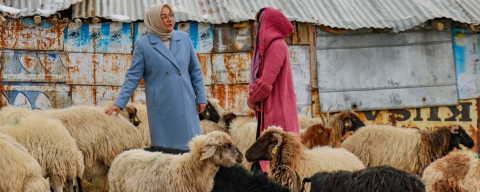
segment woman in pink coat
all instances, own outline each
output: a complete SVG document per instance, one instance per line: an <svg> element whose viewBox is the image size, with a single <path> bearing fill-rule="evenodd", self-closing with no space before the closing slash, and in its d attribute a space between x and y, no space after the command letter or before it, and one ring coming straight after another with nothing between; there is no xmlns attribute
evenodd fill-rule
<svg viewBox="0 0 480 192"><path fill-rule="evenodd" d="M257 14L256 21L257 35L251 67L251 76L249 88L248 106L255 111L258 122L257 137L269 126L277 126L282 127L284 131L299 133L298 117L297 113L296 96L294 90L292 71L289 58L289 51L287 45L284 40L289 34L293 33L293 27L290 21L278 10L269 7L260 10ZM262 171L267 172L267 162L260 161ZM251 168L256 169L257 163Z"/></svg>

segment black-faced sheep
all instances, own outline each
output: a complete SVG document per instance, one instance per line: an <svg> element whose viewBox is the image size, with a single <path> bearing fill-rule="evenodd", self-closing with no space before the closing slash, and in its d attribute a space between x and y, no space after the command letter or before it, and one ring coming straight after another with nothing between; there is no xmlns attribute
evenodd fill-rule
<svg viewBox="0 0 480 192"><path fill-rule="evenodd" d="M478 154L470 152L452 152L444 157L435 161L426 168L423 174L422 181L426 185L427 192L462 192L467 191L471 192L476 191L480 191L480 159L478 159Z"/></svg>
<svg viewBox="0 0 480 192"><path fill-rule="evenodd" d="M202 120L209 120L213 122L218 123L220 119L220 115L217 111L213 106L211 102L207 100L207 104L203 112L199 114L199 119Z"/></svg>
<svg viewBox="0 0 480 192"><path fill-rule="evenodd" d="M229 132L229 129L231 121L230 119L232 119L236 118L236 115L232 113L226 112L222 115L222 116L221 120L218 122L217 123L210 120L205 119L200 121L201 128L202 130L202 134L206 134L210 132L216 131Z"/></svg>
<svg viewBox="0 0 480 192"><path fill-rule="evenodd" d="M229 167L220 166L220 167L214 178L214 186L211 192L222 192L226 191L231 192L291 192L288 188L284 186L270 178L262 172L252 172L248 170L241 166L237 166ZM160 152L170 154L181 154L189 152L189 150L178 149L158 146L151 146L153 147L143 149L146 151L155 152ZM281 166L288 171L291 177L298 177L290 168L286 166ZM294 181L294 189L301 188L298 186L300 182L299 178Z"/></svg>
<svg viewBox="0 0 480 192"><path fill-rule="evenodd" d="M325 124L321 124L321 123L308 126L307 128L300 130L300 137L302 142L307 148L311 149L318 146L327 146L331 144L331 139L334 133L333 132L333 128L324 126L324 125L328 125L328 119L326 122L322 115L321 117L322 121L326 123Z"/></svg>
<svg viewBox="0 0 480 192"><path fill-rule="evenodd" d="M138 129L134 126L126 119L121 116L117 117L113 115L108 116L104 113L105 107L81 106L74 106L64 109L55 109L42 111L37 110L22 114L18 114L26 111L22 108L18 107L9 106L1 108L0 117L5 118L0 120L1 123L12 123L18 120L3 114L9 114L10 116L21 117L25 115L38 113L61 121L70 134L75 140L79 149L83 152L85 166L84 175L87 179L103 178L105 182L104 191L108 191L108 170L111 164L117 155L126 150L140 148L144 147L141 134ZM3 119L13 120L13 122L9 122Z"/></svg>
<svg viewBox="0 0 480 192"><path fill-rule="evenodd" d="M60 121L42 116L38 115L33 115L20 120L14 124L3 126L0 130L1 133L6 134L14 138L26 148L29 152L40 164L42 168L42 172L43 176L49 179L51 186L55 192L63 191L64 183L68 184L72 192L75 179L83 176L84 168L83 156L74 140Z"/></svg>
<svg viewBox="0 0 480 192"><path fill-rule="evenodd" d="M174 155L157 152L152 153L141 149L130 150L124 152L117 157L112 164L109 174L110 192L115 192L120 191L124 192L139 191L145 192L164 191L206 192L212 191L214 181L214 177L220 166L233 166L243 160L243 156L233 143L227 133L217 131L204 135L200 135L195 137L189 142L190 152L179 155Z"/></svg>
<svg viewBox="0 0 480 192"><path fill-rule="evenodd" d="M288 132L283 132L281 128L277 127L269 127L246 152L245 156L247 160L251 162L263 160L270 160L268 174L277 181L281 182L284 185L288 185L292 190L292 182L288 174L279 167L281 165L287 165L297 172L301 179L311 176L318 172L329 172L341 170L354 171L365 168L362 162L353 154L344 149L327 147L319 147L312 149L306 149L301 142L299 137L296 133ZM308 190L310 186L306 186Z"/></svg>
<svg viewBox="0 0 480 192"><path fill-rule="evenodd" d="M137 115L137 110L135 106L131 103L128 103L123 110L120 111L119 115L121 115L125 118L129 120L134 126L138 126L141 122ZM106 102L105 102L101 105L104 106L109 107L113 105L113 101L108 101Z"/></svg>
<svg viewBox="0 0 480 192"><path fill-rule="evenodd" d="M369 167L355 172L343 171L339 171L331 173L327 172L317 173L310 178L305 178L303 182L311 182L311 192L373 192L371 191L380 192L425 192L425 187L418 177L392 167L386 166L379 166L377 167Z"/></svg>
<svg viewBox="0 0 480 192"><path fill-rule="evenodd" d="M365 124L361 121L356 113L352 111L345 111L332 115L329 119L329 126L327 127L332 127L334 132L334 136L332 138L331 143L333 147L340 147L341 139L346 133L351 131L355 132L358 128L365 126ZM328 111L327 114L328 116Z"/></svg>
<svg viewBox="0 0 480 192"><path fill-rule="evenodd" d="M366 166L375 166L388 165L405 171L420 176L428 165L434 161L444 156L457 147L462 144L470 148L474 146L474 142L461 126L456 125L436 127L434 131L410 129L406 129L385 125L369 125L359 129L342 143L341 147L353 153L359 157Z"/></svg>
<svg viewBox="0 0 480 192"><path fill-rule="evenodd" d="M27 152L29 151L14 139L7 135L0 133L0 191L5 192L20 192L18 191L27 192L49 192L50 188L48 180L42 177L42 169L39 163Z"/></svg>

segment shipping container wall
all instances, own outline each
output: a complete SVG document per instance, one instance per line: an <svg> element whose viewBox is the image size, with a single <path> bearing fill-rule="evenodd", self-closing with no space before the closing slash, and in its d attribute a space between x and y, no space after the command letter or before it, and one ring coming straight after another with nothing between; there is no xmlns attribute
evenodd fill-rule
<svg viewBox="0 0 480 192"><path fill-rule="evenodd" d="M55 25L45 21L37 25L30 17L20 19L10 19L8 24L0 27L0 51L2 103L36 109L63 108L75 105L101 105L106 101L111 101L115 100L125 79L125 75L131 64L135 41L149 33L142 22L128 23L110 22L112 23L83 24L79 26L72 22ZM252 21L217 25L195 22L177 23L175 28L188 34L196 52L204 74L207 96L219 99L222 107L241 116L253 116L253 111L247 107L248 89L251 62L253 53L255 33ZM311 104L312 102L310 76L310 54L306 39L295 34L303 34L308 33L305 28L306 24L300 24L288 41L289 49L297 97L298 113L308 116L312 116ZM145 103L145 91L143 80L132 96L131 101L137 103Z"/></svg>

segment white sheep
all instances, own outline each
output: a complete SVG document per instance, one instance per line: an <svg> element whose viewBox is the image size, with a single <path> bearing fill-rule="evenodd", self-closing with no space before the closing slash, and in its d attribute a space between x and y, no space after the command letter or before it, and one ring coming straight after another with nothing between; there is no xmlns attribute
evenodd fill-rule
<svg viewBox="0 0 480 192"><path fill-rule="evenodd" d="M50 192L50 188L48 180L42 177L42 169L37 161L29 154L27 149L20 144L14 139L7 135L0 133L0 191L5 192Z"/></svg>
<svg viewBox="0 0 480 192"><path fill-rule="evenodd" d="M84 167L83 156L77 145L60 121L39 115L32 115L12 124L0 128L0 132L8 135L14 138L26 148L27 148L29 153L41 164L43 176L48 178L52 187L55 192L63 191L64 183L68 183L70 191L73 191L74 182L77 177L81 178L83 175Z"/></svg>
<svg viewBox="0 0 480 192"><path fill-rule="evenodd" d="M104 113L105 107L83 106L73 106L65 109L39 111L35 110L34 112L39 113L48 117L60 120L70 134L75 140L78 147L83 153L85 166L84 175L87 179L102 178L105 180L104 191L107 191L108 185L108 180L107 176L109 167L117 155L126 150L144 147L141 134L138 129L134 126L126 119L120 116L112 115L108 116ZM5 117L2 113L21 116L15 113L15 111L20 112L25 111L18 107L7 106L0 111L0 117ZM6 123L3 118L0 121Z"/></svg>
<svg viewBox="0 0 480 192"><path fill-rule="evenodd" d="M249 121L246 119L233 119L231 123L230 124L229 131L228 131L232 139L232 140L238 148L242 153L243 154L245 154L248 149L252 146L256 139L257 126L257 122L253 122ZM244 159L241 165L250 171L252 163L247 161Z"/></svg>
<svg viewBox="0 0 480 192"><path fill-rule="evenodd" d="M220 166L232 166L241 161L243 157L226 133L216 131L205 135L196 136L189 142L190 152L179 155L166 154L159 152L148 152L141 149L126 151L119 155L114 161L110 169L109 176L110 192L127 192L140 191L145 192L168 191L197 192L208 192L212 190L213 186L214 177Z"/></svg>
<svg viewBox="0 0 480 192"><path fill-rule="evenodd" d="M428 130L420 130L408 128L405 129L387 125L368 125L358 129L341 144L341 147L357 155L367 167L387 165L419 176L421 176L424 169L432 162L444 156L457 147L462 144L470 148L474 146L474 142L461 126L456 125L437 127L432 131Z"/></svg>
<svg viewBox="0 0 480 192"><path fill-rule="evenodd" d="M311 118L304 116L300 114L298 116L299 127L300 129L304 129L312 125L319 124L323 124L323 121L319 118Z"/></svg>
<svg viewBox="0 0 480 192"><path fill-rule="evenodd" d="M446 156L430 164L425 170L423 174L422 181L425 185L427 192L448 191L468 191L472 192L476 191L480 191L480 159L478 159L478 154L470 152L451 152Z"/></svg>
<svg viewBox="0 0 480 192"><path fill-rule="evenodd" d="M296 133L290 132L285 132L279 127L272 126L263 132L253 145L249 148L245 154L246 159L251 162L265 160L270 160L268 173L271 177L292 189L292 179L286 171L279 166L283 165L287 165L293 170L297 172L301 179L312 176L318 172L330 172L342 170L349 171L356 171L365 168L364 164L353 154L342 148L332 148L327 146L308 149L302 144L300 138ZM305 188L310 192L310 184Z"/></svg>
<svg viewBox="0 0 480 192"><path fill-rule="evenodd" d="M140 123L137 127L141 134L143 139L144 145L148 147L151 146L151 141L150 136L148 116L147 111L147 107L145 104L141 104L131 103L129 102L125 108L132 108L136 109L136 115L141 122ZM129 113L128 113L124 110L123 110L119 113L127 119L131 118ZM102 104L102 106L106 106L107 107L112 106L114 102L112 101L107 101Z"/></svg>

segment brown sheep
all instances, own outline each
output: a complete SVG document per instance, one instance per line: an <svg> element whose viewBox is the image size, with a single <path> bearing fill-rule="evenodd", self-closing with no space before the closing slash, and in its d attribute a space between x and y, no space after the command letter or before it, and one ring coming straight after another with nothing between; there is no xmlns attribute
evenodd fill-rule
<svg viewBox="0 0 480 192"><path fill-rule="evenodd" d="M452 152L448 155L435 161L426 168L423 174L422 181L425 185L428 192L444 192L451 191L455 192L472 191L479 191L480 187L480 161L477 154L470 152Z"/></svg>
<svg viewBox="0 0 480 192"><path fill-rule="evenodd" d="M333 128L329 127L324 127L322 123L318 123L318 124L311 125L304 129L300 130L300 137L302 142L307 148L311 149L318 146L327 146L331 144L331 138L333 134ZM322 122L325 122L325 125L328 125L328 118L330 107L327 111L327 120L326 122L322 114L321 117Z"/></svg>

